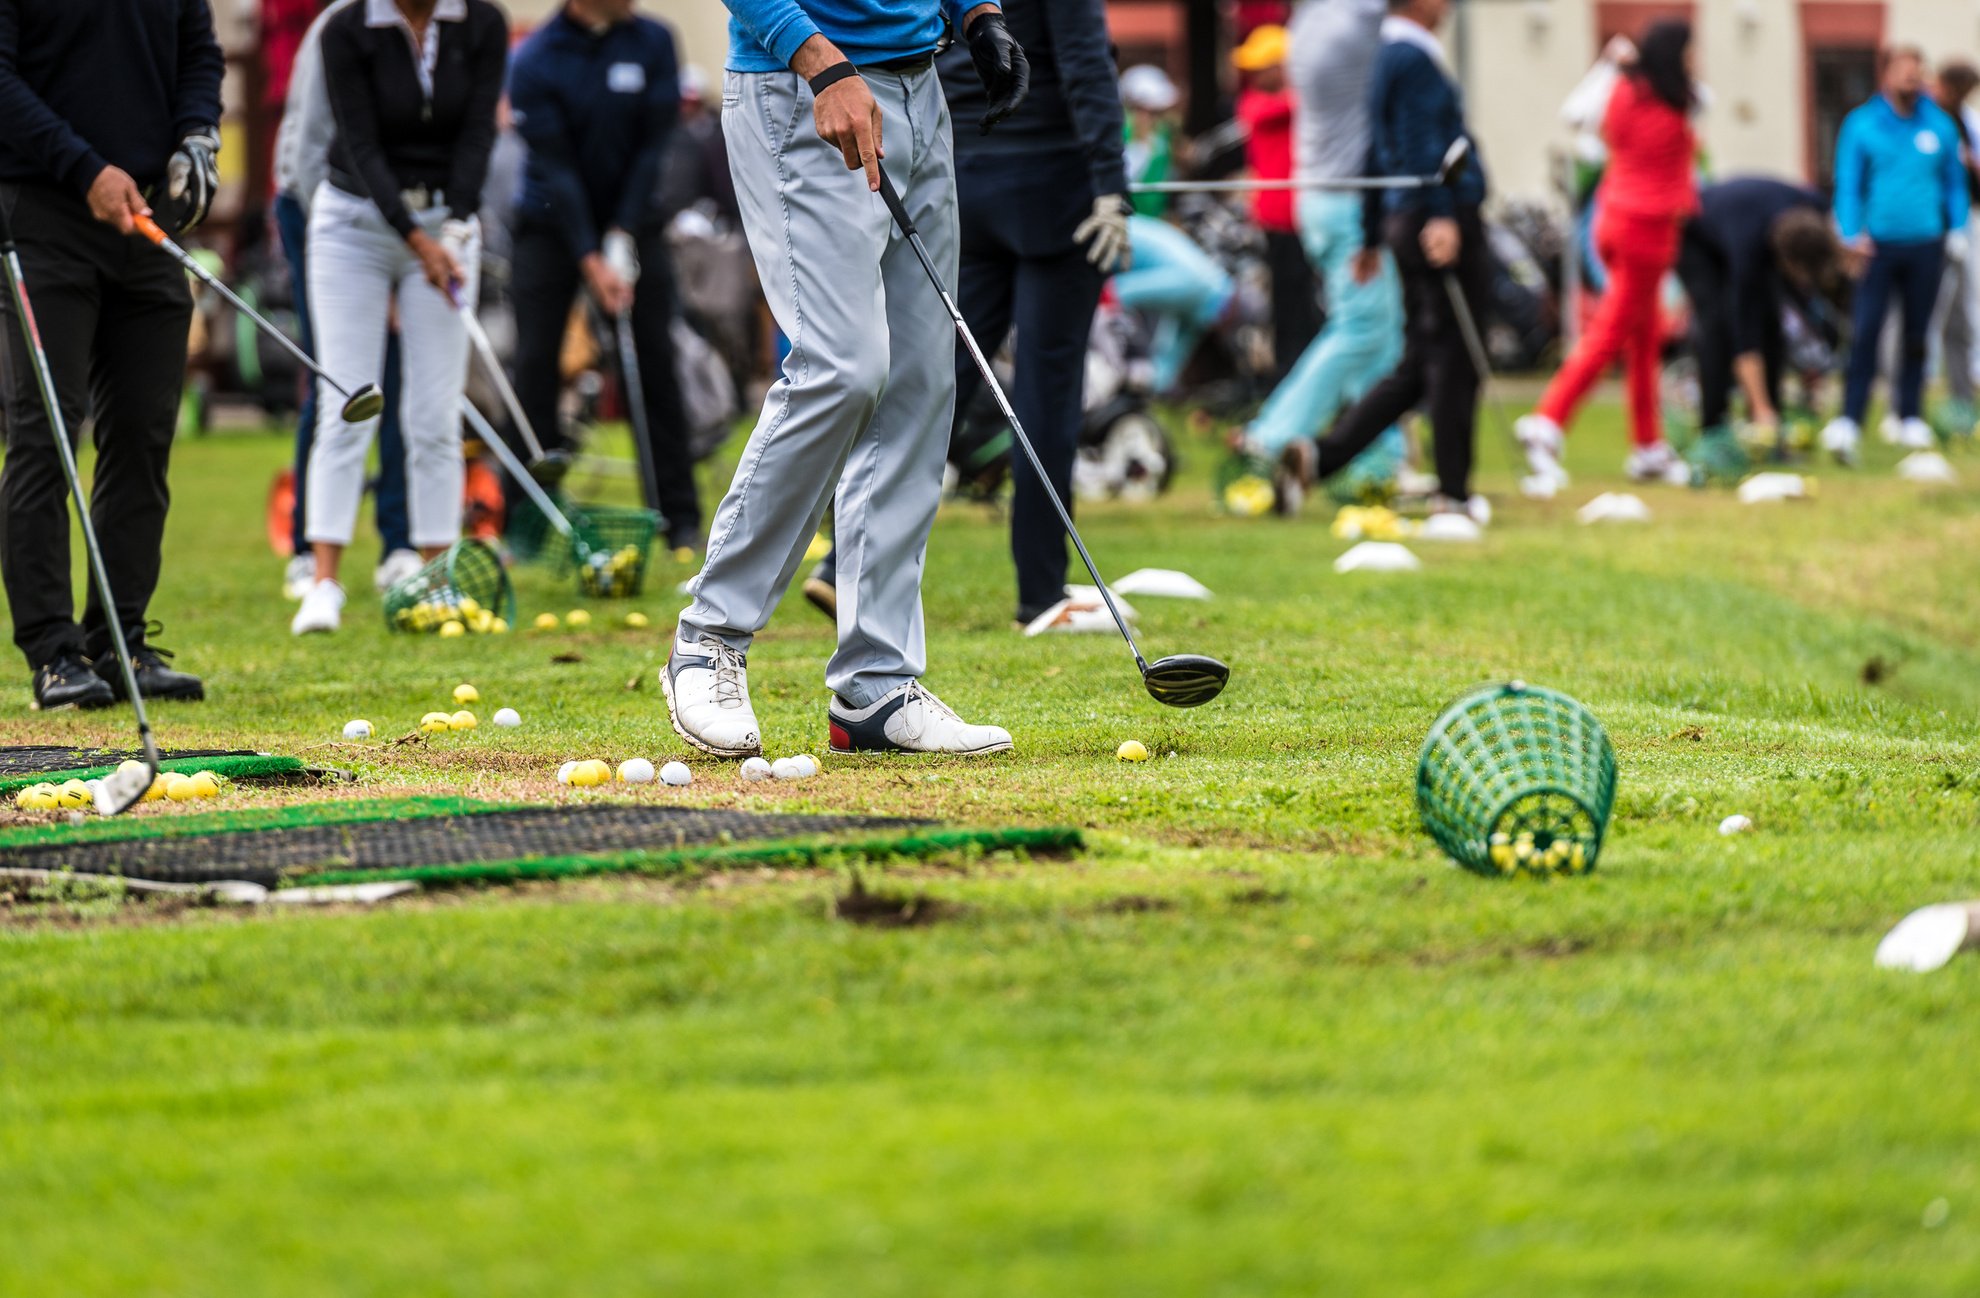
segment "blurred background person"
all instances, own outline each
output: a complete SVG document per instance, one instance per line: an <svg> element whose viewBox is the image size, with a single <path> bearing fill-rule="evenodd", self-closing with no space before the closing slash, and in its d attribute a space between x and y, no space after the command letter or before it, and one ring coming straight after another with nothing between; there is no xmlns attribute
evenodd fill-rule
<svg viewBox="0 0 1980 1298"><path fill-rule="evenodd" d="M425 558L439 554L461 537L463 478L460 405L466 378L469 338L458 313L477 299L480 245L477 213L496 133L496 113L507 57L508 27L501 10L487 0L368 0L336 14L321 32L322 65L337 126L326 180L317 188L308 229L308 288L321 364L347 391L380 381L391 317L395 308L402 342L401 424L405 446L410 540ZM374 422L347 425L333 402L322 401L308 471L306 528L315 556L315 579L290 625L295 635L336 631L345 601L339 567L354 530Z"/></svg>
<svg viewBox="0 0 1980 1298"><path fill-rule="evenodd" d="M310 207L328 172L328 153L336 128L323 73L320 44L323 27L332 16L365 0L336 0L308 27L296 49L274 155L275 196L272 211L276 235L289 272L299 346L316 354L308 291L306 234ZM375 521L381 537L381 559L372 577L380 593L417 572L422 562L411 543L407 513L405 462L400 427L400 358L396 328L388 338L381 388L386 402L377 435L380 471L374 498ZM292 473L291 554L284 574L284 593L288 599L302 600L316 580L315 555L307 540L305 522L308 466L315 439L319 382L306 370L301 377Z"/></svg>
<svg viewBox="0 0 1980 1298"><path fill-rule="evenodd" d="M1689 23L1673 20L1653 23L1637 46L1634 60L1623 64L1606 109L1602 131L1608 156L1595 232L1597 250L1610 278L1595 314L1532 412L1517 421L1516 429L1531 475L1523 485L1530 495L1551 496L1570 479L1560 460L1564 434L1574 415L1600 378L1619 359L1624 365L1631 448L1625 470L1634 481L1688 482L1689 468L1663 439L1661 414L1662 284L1677 262L1682 226L1696 206L1692 33Z"/></svg>
<svg viewBox="0 0 1980 1298"><path fill-rule="evenodd" d="M1980 414L1975 403L1976 376L1980 374L1980 269L1974 266L1974 252L1970 228L1947 235L1947 257L1938 306L1939 327L1935 337L1948 395L1944 425L1954 435L1970 435ZM1970 101L1980 77L1973 64L1961 59L1943 62L1933 81L1933 99L1958 129L1970 211L1973 201L1980 196L1980 162L1976 162L1975 116Z"/></svg>
<svg viewBox="0 0 1980 1298"><path fill-rule="evenodd" d="M1929 328L1940 288L1947 235L1965 231L1968 218L1968 177L1960 152L1961 136L1951 118L1925 94L1926 65L1917 47L1897 46L1886 50L1880 60L1880 93L1846 116L1836 146L1835 216L1842 239L1859 269L1842 413L1822 430L1821 446L1843 464L1857 463L1863 424L1878 366L1878 337L1895 300L1902 328L1899 362L1891 397L1899 444L1911 449L1934 446L1935 437L1921 416Z"/></svg>
<svg viewBox="0 0 1980 1298"><path fill-rule="evenodd" d="M1246 128L1245 153L1247 169L1254 179L1282 182L1284 187L1261 190L1252 196L1251 215L1263 234L1271 287L1274 381L1281 381L1318 331L1320 315L1314 275L1301 244L1296 217L1296 195L1291 186L1294 170L1294 94L1287 84L1286 66L1289 44L1287 29L1273 23L1254 28L1233 55L1234 66L1246 77L1236 103L1236 119Z"/></svg>
<svg viewBox="0 0 1980 1298"><path fill-rule="evenodd" d="M1153 184L1173 179L1179 164L1180 143L1174 116L1181 94L1170 77L1160 66L1141 64L1126 69L1119 77L1119 93L1126 110L1125 135L1125 163L1129 179L1136 184ZM1131 199L1135 214L1158 218L1168 211L1170 195L1163 193L1137 193Z"/></svg>
<svg viewBox="0 0 1980 1298"><path fill-rule="evenodd" d="M529 147L515 237L513 292L517 315L516 388L526 414L548 450L565 445L556 412L561 385L560 350L572 302L582 287L611 321L628 313L646 402L645 423L652 444L640 449L639 462L649 467L648 505L663 514L669 549L699 549L701 514L670 329L674 313L673 275L658 191L681 98L674 35L661 22L634 15L632 0L570 0L518 48L510 75L510 97L517 131Z"/></svg>

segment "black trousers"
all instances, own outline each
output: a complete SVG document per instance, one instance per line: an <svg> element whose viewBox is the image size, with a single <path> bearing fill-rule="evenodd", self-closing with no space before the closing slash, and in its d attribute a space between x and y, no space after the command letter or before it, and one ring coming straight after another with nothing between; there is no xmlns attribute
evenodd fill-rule
<svg viewBox="0 0 1980 1298"><path fill-rule="evenodd" d="M1271 284L1275 381L1283 379L1318 333L1322 323L1316 275L1306 255L1300 236L1296 232L1269 230L1265 232L1267 267Z"/></svg>
<svg viewBox="0 0 1980 1298"><path fill-rule="evenodd" d="M1090 328L1103 280L1073 238L1073 230L1091 211L1094 195L1087 162L1079 151L1068 150L1017 157L975 156L959 150L957 173L961 244L958 306L986 354L994 355L1015 329L1015 372L1011 402L1062 500L1071 508L1071 480L1082 420L1083 383ZM1068 560L1065 532L1027 457L1012 447L1013 496L1010 543L1016 570L1019 614L1034 614L1063 598ZM957 347L957 418L977 392L980 377L965 348Z"/></svg>
<svg viewBox="0 0 1980 1298"><path fill-rule="evenodd" d="M1486 325L1491 266L1479 210L1461 206L1456 214L1461 240L1457 264L1440 270L1429 265L1419 243L1427 218L1421 211L1390 214L1384 236L1400 271L1406 316L1404 353L1396 369L1342 415L1319 444L1318 472L1323 478L1341 470L1388 428L1421 403L1432 426L1435 466L1443 496L1467 500L1474 458L1476 416L1482 377L1473 363L1445 284L1453 275L1481 331Z"/></svg>
<svg viewBox="0 0 1980 1298"><path fill-rule="evenodd" d="M80 196L51 187L3 185L0 189L18 244L26 285L72 444L93 413L96 460L89 503L123 632L133 645L143 642L147 612L160 572L161 546L169 503L168 462L185 375L191 300L184 273L175 262L141 239L123 236L93 218ZM34 668L67 651L98 657L111 653L108 616L90 585L80 627L75 620L71 585L69 491L10 292L0 310L0 422L5 428L6 458L0 473L0 562L17 645Z"/></svg>
<svg viewBox="0 0 1980 1298"><path fill-rule="evenodd" d="M657 499L647 502L665 516L667 540L674 544L698 543L702 520L670 329L675 310L675 284L664 228L656 226L636 235L641 272L632 310L632 334L644 392L650 443L639 451L656 473ZM515 230L512 293L518 328L513 378L521 406L547 450L566 445L557 415L561 383L560 357L569 312L583 286L581 270L561 229L533 220ZM617 340L610 336L602 340L616 365Z"/></svg>
<svg viewBox="0 0 1980 1298"><path fill-rule="evenodd" d="M1724 428L1729 423L1731 398L1737 385L1734 370L1736 353L1735 304L1730 291L1730 270L1723 256L1710 244L1688 232L1681 243L1677 272L1692 308L1690 341L1696 363L1700 392L1700 429ZM1781 287L1775 274L1765 275L1753 302L1743 304L1759 336L1766 386L1775 408L1780 409L1785 353L1781 319Z"/></svg>

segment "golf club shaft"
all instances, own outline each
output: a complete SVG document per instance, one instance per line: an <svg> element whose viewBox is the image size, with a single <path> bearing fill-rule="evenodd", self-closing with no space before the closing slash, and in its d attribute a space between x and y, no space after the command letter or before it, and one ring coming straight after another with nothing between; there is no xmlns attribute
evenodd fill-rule
<svg viewBox="0 0 1980 1298"><path fill-rule="evenodd" d="M643 378L640 369L629 310L617 313L614 322L629 422L643 491L649 509L660 511L658 477L650 435L651 431L645 400Z"/></svg>
<svg viewBox="0 0 1980 1298"><path fill-rule="evenodd" d="M122 620L108 575L62 412L60 401L32 309L23 271L9 226L0 223L0 258L4 263L13 302L56 447L77 513L88 554L92 578L101 604L126 692L136 717L144 759L155 776L159 758L122 625Z"/></svg>
<svg viewBox="0 0 1980 1298"><path fill-rule="evenodd" d="M883 169L879 172L880 193L903 236L908 240L948 313L957 332L1037 476L1040 487L1053 506L1144 676L1150 670L1115 599L1082 541L1070 515L995 374L954 301L893 184Z"/></svg>
<svg viewBox="0 0 1980 1298"><path fill-rule="evenodd" d="M473 347L482 359L511 419L515 424L535 461L545 459L545 451L511 384L490 340L471 305L459 304L458 310Z"/></svg>
<svg viewBox="0 0 1980 1298"><path fill-rule="evenodd" d="M172 256L188 271L220 295L264 332L281 344L291 355L348 402L352 395L296 343L178 245L149 216L135 217L136 228L141 235Z"/></svg>
<svg viewBox="0 0 1980 1298"><path fill-rule="evenodd" d="M460 400L461 411L476 434L503 465L510 477L519 484L553 527L566 538L573 536L574 530L571 523L540 484L536 482L514 451L505 442L469 398L463 395Z"/></svg>
<svg viewBox="0 0 1980 1298"><path fill-rule="evenodd" d="M1359 192L1374 190L1409 190L1435 187L1445 182L1441 172L1423 176L1365 177L1330 179L1242 179L1146 182L1129 184L1130 193L1248 193L1278 191Z"/></svg>
<svg viewBox="0 0 1980 1298"><path fill-rule="evenodd" d="M1471 359L1478 374L1483 395L1503 433L1513 447L1518 450L1518 438L1497 399L1490 363L1477 322L1454 272L1446 268L1440 275Z"/></svg>

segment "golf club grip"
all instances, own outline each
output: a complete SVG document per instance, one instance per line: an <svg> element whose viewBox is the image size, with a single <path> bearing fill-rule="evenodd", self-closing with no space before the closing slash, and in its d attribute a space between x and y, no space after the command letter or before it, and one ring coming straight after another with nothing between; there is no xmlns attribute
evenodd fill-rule
<svg viewBox="0 0 1980 1298"><path fill-rule="evenodd" d="M144 214L138 214L133 219L133 225L137 233L157 246L164 247L171 242L169 237L151 216Z"/></svg>
<svg viewBox="0 0 1980 1298"><path fill-rule="evenodd" d="M883 167L878 173L879 183L879 192L903 236L913 238L917 233L917 229L900 196Z"/></svg>

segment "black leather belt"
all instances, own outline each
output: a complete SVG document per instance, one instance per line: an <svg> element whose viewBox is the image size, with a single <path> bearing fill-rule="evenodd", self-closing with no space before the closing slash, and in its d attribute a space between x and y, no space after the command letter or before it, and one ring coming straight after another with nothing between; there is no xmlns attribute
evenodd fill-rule
<svg viewBox="0 0 1980 1298"><path fill-rule="evenodd" d="M871 63L863 65L871 70L895 74L912 74L924 71L933 66L936 55L934 50L885 62Z"/></svg>

